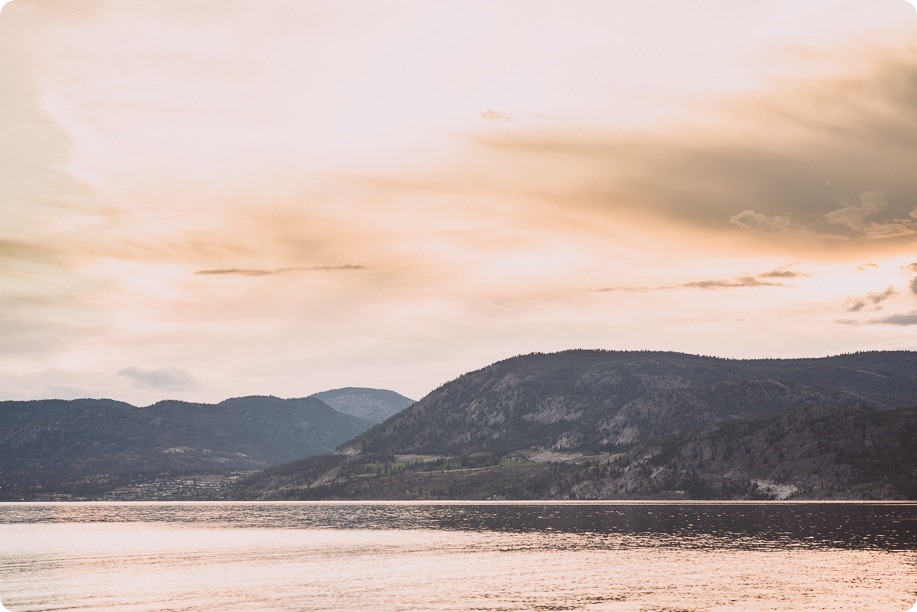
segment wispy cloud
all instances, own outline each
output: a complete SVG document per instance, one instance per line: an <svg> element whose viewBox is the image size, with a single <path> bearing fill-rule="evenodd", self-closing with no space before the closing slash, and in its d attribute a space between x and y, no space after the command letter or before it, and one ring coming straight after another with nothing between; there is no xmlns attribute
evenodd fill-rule
<svg viewBox="0 0 917 612"><path fill-rule="evenodd" d="M788 264L776 269L757 275L758 278L793 278L810 277L811 275L807 273L789 269L789 268L796 264Z"/></svg>
<svg viewBox="0 0 917 612"><path fill-rule="evenodd" d="M856 267L856 271L860 271L861 272L871 268L876 268L880 267L878 265L874 263L869 262L860 265Z"/></svg>
<svg viewBox="0 0 917 612"><path fill-rule="evenodd" d="M847 299L845 303L849 305L845 308L849 312L858 312L868 306L872 305L877 309L881 309L880 304L898 294L897 289L893 286L888 286L884 291L878 292L873 292L861 297L852 297Z"/></svg>
<svg viewBox="0 0 917 612"><path fill-rule="evenodd" d="M884 317L872 319L865 321L861 321L854 319L837 319L835 323L847 325L882 325L905 326L917 325L917 312L913 312L906 314L895 314Z"/></svg>
<svg viewBox="0 0 917 612"><path fill-rule="evenodd" d="M678 286L672 285L667 286L610 286L592 290L596 292L609 292L632 293L640 293L652 291L658 291L669 290L678 288Z"/></svg>
<svg viewBox="0 0 917 612"><path fill-rule="evenodd" d="M508 122L512 120L512 118L509 114L495 110L489 109L480 113L480 117L487 120L501 122Z"/></svg>
<svg viewBox="0 0 917 612"><path fill-rule="evenodd" d="M677 286L687 288L716 289L727 289L731 288L773 286L786 287L787 285L781 282L763 281L758 278L750 276L745 276L732 279L720 280L710 280L696 281L684 283Z"/></svg>
<svg viewBox="0 0 917 612"><path fill-rule="evenodd" d="M197 270L194 274L201 275L212 275L216 276L225 275L231 275L249 277L255 277L275 275L299 272L327 272L368 270L368 267L361 265L352 265L329 266L283 267L285 268L263 269L229 268Z"/></svg>
<svg viewBox="0 0 917 612"><path fill-rule="evenodd" d="M636 292L659 291L682 289L699 289L712 290L759 287L790 287L786 283L766 279L783 279L804 277L811 276L803 272L787 269L793 264L789 264L767 272L725 279L713 279L694 281L670 285L654 286L630 286L606 287L595 290L599 292Z"/></svg>
<svg viewBox="0 0 917 612"><path fill-rule="evenodd" d="M197 386L197 380L191 373L183 369L169 366L165 368L153 369L145 369L137 367L128 367L119 371L118 375L128 377L134 387L176 391L192 389Z"/></svg>

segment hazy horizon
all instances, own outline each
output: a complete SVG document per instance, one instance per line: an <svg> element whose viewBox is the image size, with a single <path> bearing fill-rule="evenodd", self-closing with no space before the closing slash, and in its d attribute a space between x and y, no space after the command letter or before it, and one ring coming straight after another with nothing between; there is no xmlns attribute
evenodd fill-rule
<svg viewBox="0 0 917 612"><path fill-rule="evenodd" d="M738 358L817 357L865 350L917 350L917 11L904 0L777 0L767 3L600 2L346 1L13 0L0 11L0 128L6 137L0 173L0 361L0 399L109 397L144 406L165 398L212 402L248 394L299 397L352 385L390 390L418 399L449 379L514 355L571 349L660 350Z"/></svg>

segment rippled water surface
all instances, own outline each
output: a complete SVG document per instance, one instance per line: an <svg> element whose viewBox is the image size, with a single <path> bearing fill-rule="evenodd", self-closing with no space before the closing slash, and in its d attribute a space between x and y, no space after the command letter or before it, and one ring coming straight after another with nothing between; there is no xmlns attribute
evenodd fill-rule
<svg viewBox="0 0 917 612"><path fill-rule="evenodd" d="M908 610L917 598L917 504L767 503L618 503L426 503L108 503L0 504L0 599L9 610L578 610Z"/></svg>

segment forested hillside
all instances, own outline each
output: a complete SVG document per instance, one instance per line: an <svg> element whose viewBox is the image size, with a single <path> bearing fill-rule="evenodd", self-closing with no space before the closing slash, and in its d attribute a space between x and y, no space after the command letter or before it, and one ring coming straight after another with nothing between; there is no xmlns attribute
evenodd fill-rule
<svg viewBox="0 0 917 612"><path fill-rule="evenodd" d="M134 482L159 475L254 470L311 455L324 453L369 427L372 423L337 412L316 398L284 399L273 397L244 397L225 400L217 405L167 401L140 408L125 403L105 399L14 401L0 402L0 499L28 498L39 492L98 494L126 482Z"/></svg>
<svg viewBox="0 0 917 612"><path fill-rule="evenodd" d="M243 484L236 494L247 497L288 498L585 498L911 498L917 496L917 352L872 352L817 359L771 360L729 360L672 353L584 351L527 355L502 361L449 382L394 417L341 446L334 456L309 459L269 470Z"/></svg>

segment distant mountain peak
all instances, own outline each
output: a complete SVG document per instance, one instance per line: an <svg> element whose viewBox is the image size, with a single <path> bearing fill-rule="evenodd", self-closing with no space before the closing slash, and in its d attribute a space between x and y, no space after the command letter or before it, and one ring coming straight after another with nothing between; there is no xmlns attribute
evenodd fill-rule
<svg viewBox="0 0 917 612"><path fill-rule="evenodd" d="M398 413L414 403L416 401L390 390L361 387L347 387L325 391L310 396L324 402L337 411L371 421L375 423L379 423Z"/></svg>

